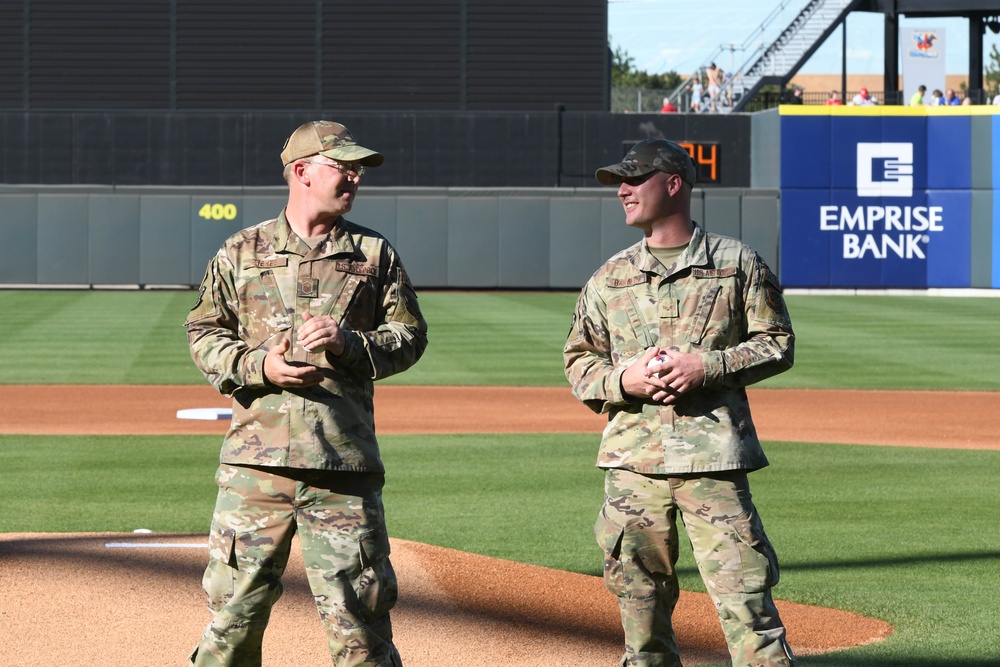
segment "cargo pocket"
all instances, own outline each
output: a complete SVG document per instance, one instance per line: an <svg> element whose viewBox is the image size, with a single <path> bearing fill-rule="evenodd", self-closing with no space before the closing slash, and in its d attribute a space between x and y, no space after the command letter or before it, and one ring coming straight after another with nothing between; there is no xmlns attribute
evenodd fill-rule
<svg viewBox="0 0 1000 667"><path fill-rule="evenodd" d="M209 561L203 577L203 588L208 597L209 608L220 611L233 596L235 591L235 579L237 571L235 548L236 535L234 530L213 525L209 537Z"/></svg>
<svg viewBox="0 0 1000 667"><path fill-rule="evenodd" d="M363 620L372 621L388 613L394 606L398 597L398 589L397 580L389 558L390 550L388 535L384 528L363 532L358 538L361 567L360 575L352 583L359 603L358 616Z"/></svg>
<svg viewBox="0 0 1000 667"><path fill-rule="evenodd" d="M736 535L742 571L743 593L759 593L768 590L779 582L779 572L777 558L772 546L767 538L758 515L754 512L750 512L734 519L730 524Z"/></svg>
<svg viewBox="0 0 1000 667"><path fill-rule="evenodd" d="M609 591L618 597L622 597L626 595L621 557L621 551L624 529L608 517L603 510L599 513L594 530L596 540L604 552L604 578L605 584Z"/></svg>

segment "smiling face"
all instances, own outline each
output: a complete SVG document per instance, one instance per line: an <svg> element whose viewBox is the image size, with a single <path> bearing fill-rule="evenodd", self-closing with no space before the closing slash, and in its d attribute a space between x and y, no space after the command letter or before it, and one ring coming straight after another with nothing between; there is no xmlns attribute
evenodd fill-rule
<svg viewBox="0 0 1000 667"><path fill-rule="evenodd" d="M677 209L673 199L683 184L679 176L675 174L668 174L657 170L644 175L623 180L618 189L618 195L626 213L626 224L642 230L648 234L658 222L664 220Z"/></svg>

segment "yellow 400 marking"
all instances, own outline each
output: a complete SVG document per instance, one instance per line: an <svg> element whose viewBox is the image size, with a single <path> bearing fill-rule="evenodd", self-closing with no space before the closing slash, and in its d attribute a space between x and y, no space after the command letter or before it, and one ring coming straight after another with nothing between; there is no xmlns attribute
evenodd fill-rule
<svg viewBox="0 0 1000 667"><path fill-rule="evenodd" d="M202 218L214 220L232 220L236 218L238 212L236 207L233 203L222 204L216 203L212 204L206 203L199 209L198 214Z"/></svg>

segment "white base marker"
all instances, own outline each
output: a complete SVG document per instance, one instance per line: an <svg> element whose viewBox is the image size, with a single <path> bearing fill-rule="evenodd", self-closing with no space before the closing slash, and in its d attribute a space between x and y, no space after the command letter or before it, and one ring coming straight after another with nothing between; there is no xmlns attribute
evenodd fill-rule
<svg viewBox="0 0 1000 667"><path fill-rule="evenodd" d="M179 419L212 421L217 420L228 420L232 418L232 408L193 408L189 409L178 410L175 416Z"/></svg>

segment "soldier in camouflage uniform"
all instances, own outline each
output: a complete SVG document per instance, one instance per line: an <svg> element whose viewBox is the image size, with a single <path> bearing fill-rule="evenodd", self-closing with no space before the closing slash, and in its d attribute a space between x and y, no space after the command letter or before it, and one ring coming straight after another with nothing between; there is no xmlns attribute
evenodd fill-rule
<svg viewBox="0 0 1000 667"><path fill-rule="evenodd" d="M793 364L793 333L778 281L759 256L742 242L706 232L690 219L690 198L697 171L686 151L675 143L657 138L636 144L620 163L597 170L596 179L604 185L618 185L628 225L642 230L645 239L607 260L582 289L564 351L565 369L575 396L595 412L608 414L597 465L605 470L605 502L594 529L605 554L605 583L619 600L625 638L624 667L673 667L681 665L671 618L679 593L675 568L678 556L677 513L684 521L703 580L719 614L734 665L771 666L796 664L770 593L778 578L778 563L751 499L746 473L768 465L752 422L745 386L786 370Z"/></svg>
<svg viewBox="0 0 1000 667"><path fill-rule="evenodd" d="M374 429L373 381L406 370L418 360L426 346L426 326L411 285L395 251L381 235L346 220L364 168L382 165L383 155L358 145L346 128L337 123L318 121L305 124L292 133L281 154L289 193L287 206L277 218L246 229L229 238L209 264L198 301L185 322L193 360L212 385L233 400L233 420L224 441L216 480L219 490L209 538L209 562L203 581L213 619L190 658L192 666L261 666L261 641L273 604L280 597L293 534L298 535L311 588L336 666L401 667L392 639L389 611L398 597L380 495L385 476Z"/></svg>

